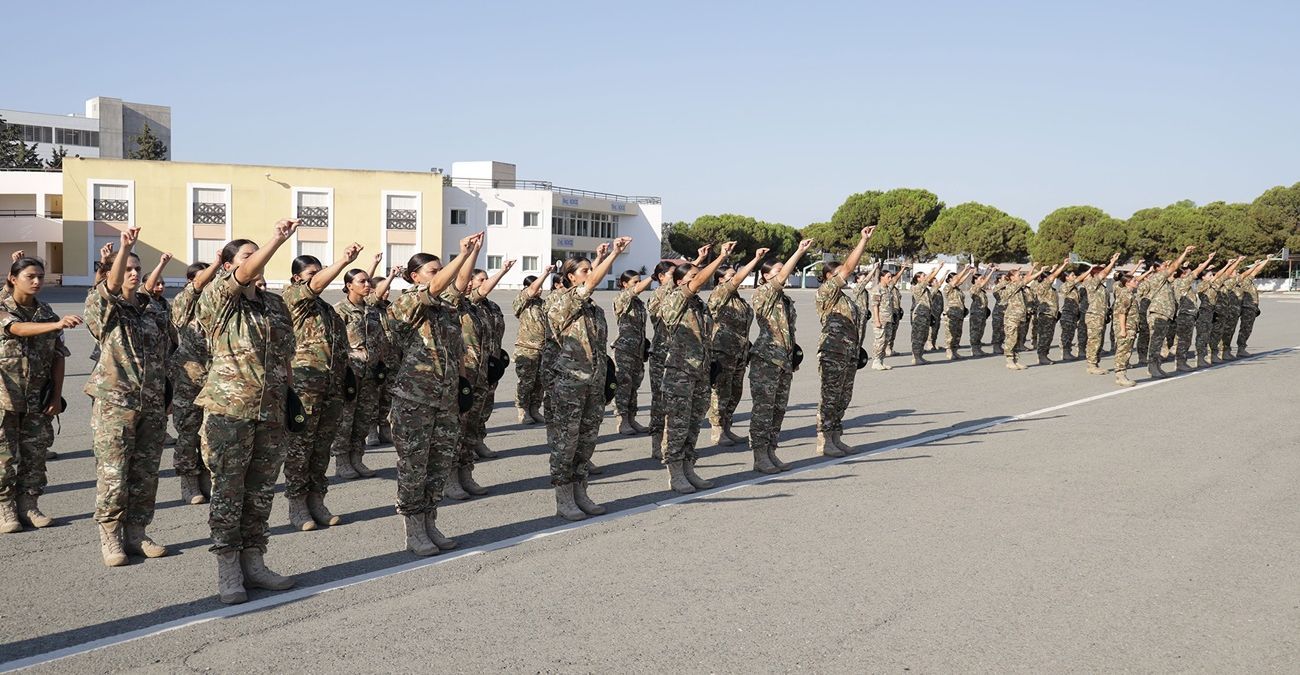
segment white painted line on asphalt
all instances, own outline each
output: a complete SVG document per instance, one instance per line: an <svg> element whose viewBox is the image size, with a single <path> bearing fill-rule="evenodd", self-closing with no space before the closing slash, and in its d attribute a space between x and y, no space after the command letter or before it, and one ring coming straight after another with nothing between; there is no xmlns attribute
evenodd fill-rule
<svg viewBox="0 0 1300 675"><path fill-rule="evenodd" d="M1148 381L1133 387L1120 389L1012 416L1000 417L976 424L959 427L840 458L829 458L778 474L764 475L724 486L687 495L680 495L660 501L505 539L458 551L446 553L313 586L296 589L217 609L0 664L0 673L23 669L81 654L221 619L235 617L375 580L520 545L593 525L612 521L804 473L876 455L924 445L1112 397L1131 393L1265 356L1300 351L1300 345L1257 353L1226 364L1220 364L1186 373L1172 373L1165 379Z"/></svg>

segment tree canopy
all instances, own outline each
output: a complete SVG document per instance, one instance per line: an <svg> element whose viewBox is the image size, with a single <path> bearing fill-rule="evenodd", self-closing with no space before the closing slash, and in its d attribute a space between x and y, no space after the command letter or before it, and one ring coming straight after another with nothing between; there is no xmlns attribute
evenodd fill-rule
<svg viewBox="0 0 1300 675"><path fill-rule="evenodd" d="M1059 261L1075 250L1076 237L1079 229L1099 220L1109 219L1108 215L1100 209L1092 206L1081 205L1062 207L1048 214L1040 223L1029 249L1033 261L1043 263Z"/></svg>
<svg viewBox="0 0 1300 675"><path fill-rule="evenodd" d="M694 258L696 250L705 244L717 245L732 240L738 242L732 257L737 260L750 258L761 247L771 248L771 256L786 257L795 251L799 240L799 232L793 228L782 224L759 221L752 217L734 214L703 215L691 223L677 222L667 229L672 250L686 258Z"/></svg>
<svg viewBox="0 0 1300 675"><path fill-rule="evenodd" d="M1033 237L1033 232L1024 220L1011 216L995 207L975 202L967 202L942 211L925 234L926 251L952 255L970 253L976 261L1008 262L1020 259L1027 253L1029 243Z"/></svg>
<svg viewBox="0 0 1300 675"><path fill-rule="evenodd" d="M893 254L908 256L914 255L925 249L925 233L936 220L944 206L935 194L923 189L901 188L885 192L869 191L850 195L834 214L831 222L838 235L838 241L856 241L856 234L864 227L875 226L876 230L867 247L867 252L880 257Z"/></svg>
<svg viewBox="0 0 1300 675"><path fill-rule="evenodd" d="M44 168L44 163L37 153L35 144L28 144L23 141L22 132L18 126L9 124L0 116L0 168L37 169Z"/></svg>
<svg viewBox="0 0 1300 675"><path fill-rule="evenodd" d="M141 133L134 138L136 147L130 154L130 159L147 160L166 160L168 156L168 147L155 135L147 122L146 122Z"/></svg>

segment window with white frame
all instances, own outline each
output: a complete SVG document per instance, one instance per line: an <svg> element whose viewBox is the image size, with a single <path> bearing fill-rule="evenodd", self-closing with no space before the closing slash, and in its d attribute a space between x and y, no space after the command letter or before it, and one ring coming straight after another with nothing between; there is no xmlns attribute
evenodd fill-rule
<svg viewBox="0 0 1300 675"><path fill-rule="evenodd" d="M540 223L540 212L524 212L523 217L523 227L528 228L532 228L539 227Z"/></svg>
<svg viewBox="0 0 1300 675"><path fill-rule="evenodd" d="M93 213L94 221L129 223L131 191L129 185L119 184L94 184Z"/></svg>
<svg viewBox="0 0 1300 675"><path fill-rule="evenodd" d="M227 190L220 188L209 188L195 187L193 191L192 199L193 205L191 216L191 224L202 225L227 225Z"/></svg>
<svg viewBox="0 0 1300 675"><path fill-rule="evenodd" d="M449 216L449 225L468 225L467 211L466 209L451 209Z"/></svg>
<svg viewBox="0 0 1300 675"><path fill-rule="evenodd" d="M489 210L487 213L487 226L504 226L504 211L500 210Z"/></svg>
<svg viewBox="0 0 1300 675"><path fill-rule="evenodd" d="M418 221L417 195L388 195L385 212L386 216L386 229L393 230L416 230Z"/></svg>
<svg viewBox="0 0 1300 675"><path fill-rule="evenodd" d="M523 256L521 263L523 272L537 272L540 270L539 261L539 256Z"/></svg>
<svg viewBox="0 0 1300 675"><path fill-rule="evenodd" d="M330 220L330 194L326 192L300 191L297 194L296 216L300 221L300 227L311 228L328 228Z"/></svg>
<svg viewBox="0 0 1300 675"><path fill-rule="evenodd" d="M404 266L416 252L416 244L397 244L389 243L386 252L387 267L390 268L394 266Z"/></svg>
<svg viewBox="0 0 1300 675"><path fill-rule="evenodd" d="M487 255L487 269L492 270L500 270L503 265L503 255Z"/></svg>
<svg viewBox="0 0 1300 675"><path fill-rule="evenodd" d="M328 242L312 241L300 241L298 243L298 249L297 256L310 255L315 257L322 262L323 266L331 263L330 248Z"/></svg>
<svg viewBox="0 0 1300 675"><path fill-rule="evenodd" d="M204 262L216 264L225 242L220 239L194 239L193 261L198 262Z"/></svg>

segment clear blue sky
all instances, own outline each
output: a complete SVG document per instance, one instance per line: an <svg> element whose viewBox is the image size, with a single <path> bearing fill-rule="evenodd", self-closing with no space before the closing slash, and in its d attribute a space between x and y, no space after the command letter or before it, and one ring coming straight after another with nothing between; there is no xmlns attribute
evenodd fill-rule
<svg viewBox="0 0 1300 675"><path fill-rule="evenodd" d="M799 227L828 218L850 192L925 186L950 205L972 200L993 204L1036 225L1054 207L1090 202L1119 217L1182 199L1248 201L1268 187L1300 181L1300 3L1117 2L916 3L568 2L344 3L60 3L58 9L27 2L7 7L0 108L80 113L85 98L100 95L172 105L177 160L422 170L472 158L516 162L520 176L575 188L663 196L668 221L730 211Z"/></svg>

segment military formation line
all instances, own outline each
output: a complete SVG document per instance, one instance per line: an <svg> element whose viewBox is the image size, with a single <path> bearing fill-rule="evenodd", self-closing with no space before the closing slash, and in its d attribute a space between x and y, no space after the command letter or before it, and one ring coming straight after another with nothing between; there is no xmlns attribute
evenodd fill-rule
<svg viewBox="0 0 1300 675"><path fill-rule="evenodd" d="M105 565L123 566L130 555L158 558L169 550L149 537L169 414L176 429L174 465L185 504L207 504L220 601L246 602L246 588L285 590L295 582L265 564L272 497L283 468L291 525L304 531L340 524L325 504L331 457L339 479L374 477L364 461L367 446L391 441L397 454L396 512L404 519L406 548L419 556L433 555L458 545L437 528L437 507L443 499L465 500L488 491L474 479L475 463L497 455L484 442L498 382L513 360L504 348L505 314L488 296L514 261L492 275L475 268L484 234L467 236L450 262L424 252L377 278L378 255L368 270L352 267L363 249L354 243L330 266L306 254L292 261L292 283L279 295L265 289L264 268L299 225L282 219L263 245L244 239L228 242L215 263L190 265L185 287L168 303L161 280L167 254L146 278L134 251L138 227L103 248L83 316L59 316L38 298L46 274L42 261L16 254L0 302L0 534L52 524L40 508L55 417L66 408L63 387L66 350L62 331L85 324L96 341L95 366L83 391L93 398L91 423L97 474L95 516ZM612 305L618 335L610 342L609 324L594 295L632 240L626 236L599 247L594 260L575 257L526 280L511 309L519 325L513 355L519 423L545 425L557 515L575 521L606 512L588 493L599 427L612 400L621 435L650 434L650 453L664 464L670 489L685 494L714 486L696 472L701 424L707 418L715 446L749 445L755 471L771 475L790 467L776 455L793 376L805 356L795 334L796 304L784 289L814 241L804 239L786 261L767 260L767 248L739 267L727 266L736 242L701 248L693 263L660 263L647 279L631 269L619 275ZM1086 359L1088 374L1108 374L1100 359L1108 335L1118 385L1134 386L1127 374L1134 347L1152 377L1163 377L1165 361L1182 371L1243 355L1260 307L1253 281L1266 261L1243 267L1241 257L1212 268L1213 253L1195 269L1183 264L1192 246L1176 259L1116 273L1119 252L1105 265L1061 265L1006 272L993 268L910 274L911 362L921 366L931 350L959 360L963 328L969 321L971 356L982 356L988 323L1010 369L1019 371L1027 341L1047 365L1059 322L1062 360ZM843 440L843 420L859 369L888 370L903 309L901 284L910 270L860 265L873 228L866 228L844 260L823 265L814 305L823 326L815 346L821 385L817 416L817 453L838 458L856 451ZM747 373L752 407L747 438L732 429ZM638 391L647 374L652 385L648 427L638 422ZM320 295L341 274L347 296L331 307ZM739 287L757 272L758 284L747 301ZM411 285L390 298L389 285L397 277Z"/></svg>

